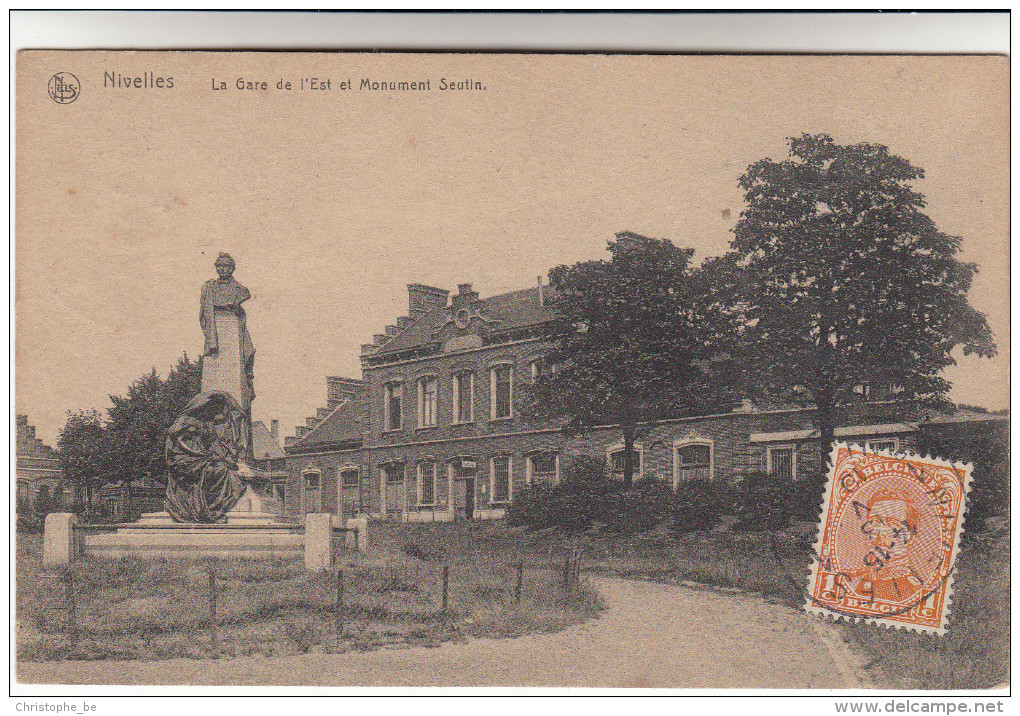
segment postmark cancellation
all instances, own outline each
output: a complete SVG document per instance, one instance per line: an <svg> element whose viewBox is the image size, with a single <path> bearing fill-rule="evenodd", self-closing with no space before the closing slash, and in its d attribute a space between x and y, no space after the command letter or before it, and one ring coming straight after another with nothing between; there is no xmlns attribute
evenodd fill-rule
<svg viewBox="0 0 1020 716"><path fill-rule="evenodd" d="M805 608L809 613L940 634L946 633L957 554L963 529L965 501L972 477L972 464L954 464L942 459L881 450L868 450L838 441L831 452L820 525L810 572Z"/></svg>

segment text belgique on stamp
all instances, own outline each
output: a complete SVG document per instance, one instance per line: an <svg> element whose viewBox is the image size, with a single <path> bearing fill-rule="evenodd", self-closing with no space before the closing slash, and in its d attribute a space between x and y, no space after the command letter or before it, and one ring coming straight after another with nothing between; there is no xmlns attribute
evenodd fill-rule
<svg viewBox="0 0 1020 716"><path fill-rule="evenodd" d="M805 607L808 612L939 634L945 633L959 542L963 530L964 510L972 472L971 464L954 464L942 459L880 450L870 450L840 442L832 450L821 519Z"/></svg>

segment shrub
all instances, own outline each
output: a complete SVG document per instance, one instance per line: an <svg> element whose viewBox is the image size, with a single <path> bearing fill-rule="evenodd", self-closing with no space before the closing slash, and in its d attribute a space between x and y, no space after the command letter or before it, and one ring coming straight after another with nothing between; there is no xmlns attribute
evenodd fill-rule
<svg viewBox="0 0 1020 716"><path fill-rule="evenodd" d="M1010 493L1009 486L1009 444L1008 429L995 427L968 427L957 426L955 433L949 434L931 427L920 430L918 452L950 460L974 463L973 480L967 503L967 530L984 529L986 518L1009 514Z"/></svg>
<svg viewBox="0 0 1020 716"><path fill-rule="evenodd" d="M673 511L675 496L669 484L664 481L653 479L643 479L606 495L602 502L599 519L610 530L623 533L634 533L650 530L669 518Z"/></svg>
<svg viewBox="0 0 1020 716"><path fill-rule="evenodd" d="M564 472L563 481L554 490L554 498L557 508L557 519L560 526L571 529L587 529L595 521L600 520L606 499L621 489L622 485L609 479L606 473L606 461L588 456L578 456L569 464Z"/></svg>
<svg viewBox="0 0 1020 716"><path fill-rule="evenodd" d="M792 506L797 498L797 491L800 484L783 479L776 478L761 472L754 472L743 475L739 487L739 497L737 505L737 520L733 529L744 531L779 530L789 525L793 516Z"/></svg>
<svg viewBox="0 0 1020 716"><path fill-rule="evenodd" d="M819 521L827 474L823 471L798 479L791 487L787 494L788 500L788 510L792 519L796 519L814 522Z"/></svg>
<svg viewBox="0 0 1020 716"><path fill-rule="evenodd" d="M529 485L515 491L513 499L506 512L506 517L509 524L513 526L526 526L532 529L541 529L554 526L558 523L558 511L557 506L553 504L553 487L545 485Z"/></svg>
<svg viewBox="0 0 1020 716"><path fill-rule="evenodd" d="M682 481L678 484L673 509L671 529L674 533L681 534L700 531L707 531L720 523L723 511L724 497L721 493L726 490L726 485L720 486L707 479Z"/></svg>

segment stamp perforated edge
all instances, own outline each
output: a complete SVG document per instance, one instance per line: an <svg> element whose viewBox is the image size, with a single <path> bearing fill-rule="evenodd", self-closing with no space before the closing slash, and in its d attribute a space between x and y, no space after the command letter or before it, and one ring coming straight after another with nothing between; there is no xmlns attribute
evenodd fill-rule
<svg viewBox="0 0 1020 716"><path fill-rule="evenodd" d="M820 556L825 523L828 517L834 484L836 457L840 448L863 451L864 447L858 443L848 443L837 440L829 453L825 488L821 504L821 510L816 527L816 538L812 548L812 558L809 571L804 608L806 612L837 621L844 619L851 623L861 622L884 627L891 630L900 630L943 635L947 632L947 621L952 610L957 561L965 522L970 505L970 492L973 475L973 463L955 463L945 459L928 455L923 456L905 451L895 452L887 449L867 450L871 454L897 459L916 460L953 469L964 469L964 479L961 491L960 517L957 521L950 558L950 567L945 583L945 601L938 628L893 621L879 617L853 616L813 604L811 597L820 567Z"/></svg>

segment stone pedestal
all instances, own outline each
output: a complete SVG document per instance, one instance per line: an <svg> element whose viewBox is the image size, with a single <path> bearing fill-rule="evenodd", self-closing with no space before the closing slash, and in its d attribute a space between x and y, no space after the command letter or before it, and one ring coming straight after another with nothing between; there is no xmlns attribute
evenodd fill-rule
<svg viewBox="0 0 1020 716"><path fill-rule="evenodd" d="M238 316L230 310L216 309L214 314L218 343L218 352L214 355L204 355L202 361L202 379L201 392L225 391L229 393L246 413L251 408L248 399L247 381L241 356L241 334Z"/></svg>
<svg viewBox="0 0 1020 716"><path fill-rule="evenodd" d="M304 555L306 568L312 571L319 571L331 569L333 562L332 515L325 513L312 513L305 515Z"/></svg>
<svg viewBox="0 0 1020 716"><path fill-rule="evenodd" d="M70 513L52 513L46 516L44 523L44 537L42 561L44 566L58 566L70 564L73 560L76 554L74 527L78 522L77 516Z"/></svg>

